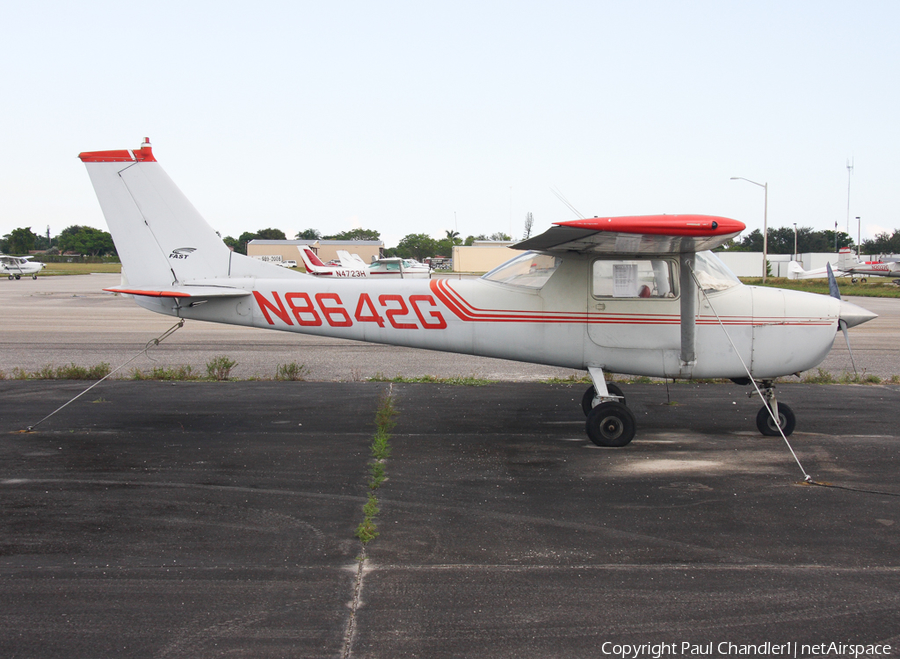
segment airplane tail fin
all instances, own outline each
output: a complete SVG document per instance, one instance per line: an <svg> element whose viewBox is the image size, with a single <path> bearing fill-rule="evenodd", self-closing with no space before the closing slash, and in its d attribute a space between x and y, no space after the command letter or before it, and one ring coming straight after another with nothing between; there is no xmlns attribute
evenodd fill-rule
<svg viewBox="0 0 900 659"><path fill-rule="evenodd" d="M163 170L154 157L149 141L146 137L140 149L88 152L78 154L87 169L130 284L140 288L156 288L175 285L190 281L235 277L262 277L273 278L297 274L232 252Z"/></svg>
<svg viewBox="0 0 900 659"><path fill-rule="evenodd" d="M313 273L320 273L330 269L322 262L314 251L307 245L300 245L298 247L301 257L308 272Z"/></svg>
<svg viewBox="0 0 900 659"><path fill-rule="evenodd" d="M788 279L798 279L802 278L807 273L802 267L800 263L792 260L788 265Z"/></svg>
<svg viewBox="0 0 900 659"><path fill-rule="evenodd" d="M357 254L351 254L345 250L337 250L337 255L343 267L350 268L365 268L366 265L362 258Z"/></svg>
<svg viewBox="0 0 900 659"><path fill-rule="evenodd" d="M846 270L857 264L858 261L851 248L846 247L839 250L838 268L842 270Z"/></svg>

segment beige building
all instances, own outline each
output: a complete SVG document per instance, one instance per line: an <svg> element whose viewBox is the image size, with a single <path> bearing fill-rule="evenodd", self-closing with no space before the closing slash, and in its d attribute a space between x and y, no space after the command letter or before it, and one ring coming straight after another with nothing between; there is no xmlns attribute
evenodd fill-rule
<svg viewBox="0 0 900 659"><path fill-rule="evenodd" d="M302 270L302 261L300 255L300 246L309 245L324 263L337 258L337 250L345 250L352 254L358 254L366 263L370 263L373 258L380 258L383 254L384 246L383 241L350 241L328 240L272 240L256 239L247 243L247 256L267 261L281 262L291 260L296 261Z"/></svg>
<svg viewBox="0 0 900 659"><path fill-rule="evenodd" d="M471 246L453 246L453 272L469 272L482 273L487 272L513 258L523 252L509 248L515 241L477 241Z"/></svg>

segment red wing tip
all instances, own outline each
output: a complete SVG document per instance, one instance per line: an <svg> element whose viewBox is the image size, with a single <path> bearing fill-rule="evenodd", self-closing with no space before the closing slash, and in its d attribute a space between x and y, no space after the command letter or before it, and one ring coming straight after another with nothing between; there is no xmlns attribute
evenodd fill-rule
<svg viewBox="0 0 900 659"><path fill-rule="evenodd" d="M701 215L652 215L648 216L596 217L555 223L558 225L600 231L642 234L691 236L708 236L723 235L743 231L746 227L744 223L729 218Z"/></svg>

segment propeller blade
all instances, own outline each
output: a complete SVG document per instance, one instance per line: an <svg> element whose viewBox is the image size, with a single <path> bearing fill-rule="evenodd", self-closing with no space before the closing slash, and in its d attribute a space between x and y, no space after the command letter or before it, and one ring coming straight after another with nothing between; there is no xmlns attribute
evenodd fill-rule
<svg viewBox="0 0 900 659"><path fill-rule="evenodd" d="M841 299L840 294L836 280L832 270L830 262L826 262L826 268L828 277L829 287L829 291L831 296L839 300Z"/></svg>
<svg viewBox="0 0 900 659"><path fill-rule="evenodd" d="M847 322L843 320L839 320L839 326L844 335L844 336L850 356L852 365L854 370L854 374L858 376L857 370L851 349Z"/></svg>

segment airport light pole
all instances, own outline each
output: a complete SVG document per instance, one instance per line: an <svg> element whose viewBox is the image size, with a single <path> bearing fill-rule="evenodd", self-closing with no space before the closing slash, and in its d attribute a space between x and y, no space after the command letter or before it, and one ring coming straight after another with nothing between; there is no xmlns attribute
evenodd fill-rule
<svg viewBox="0 0 900 659"><path fill-rule="evenodd" d="M764 284L766 282L767 268L767 183L759 183L743 177L731 177L731 180L743 180L763 188L764 190L764 212L763 235L763 252L762 275L762 280Z"/></svg>
<svg viewBox="0 0 900 659"><path fill-rule="evenodd" d="M861 259L861 220L860 215L856 217L858 224L858 230L857 251L857 260Z"/></svg>
<svg viewBox="0 0 900 659"><path fill-rule="evenodd" d="M793 223L794 225L794 232L795 236L794 247L794 260L798 262L798 252L797 227L797 223Z"/></svg>

